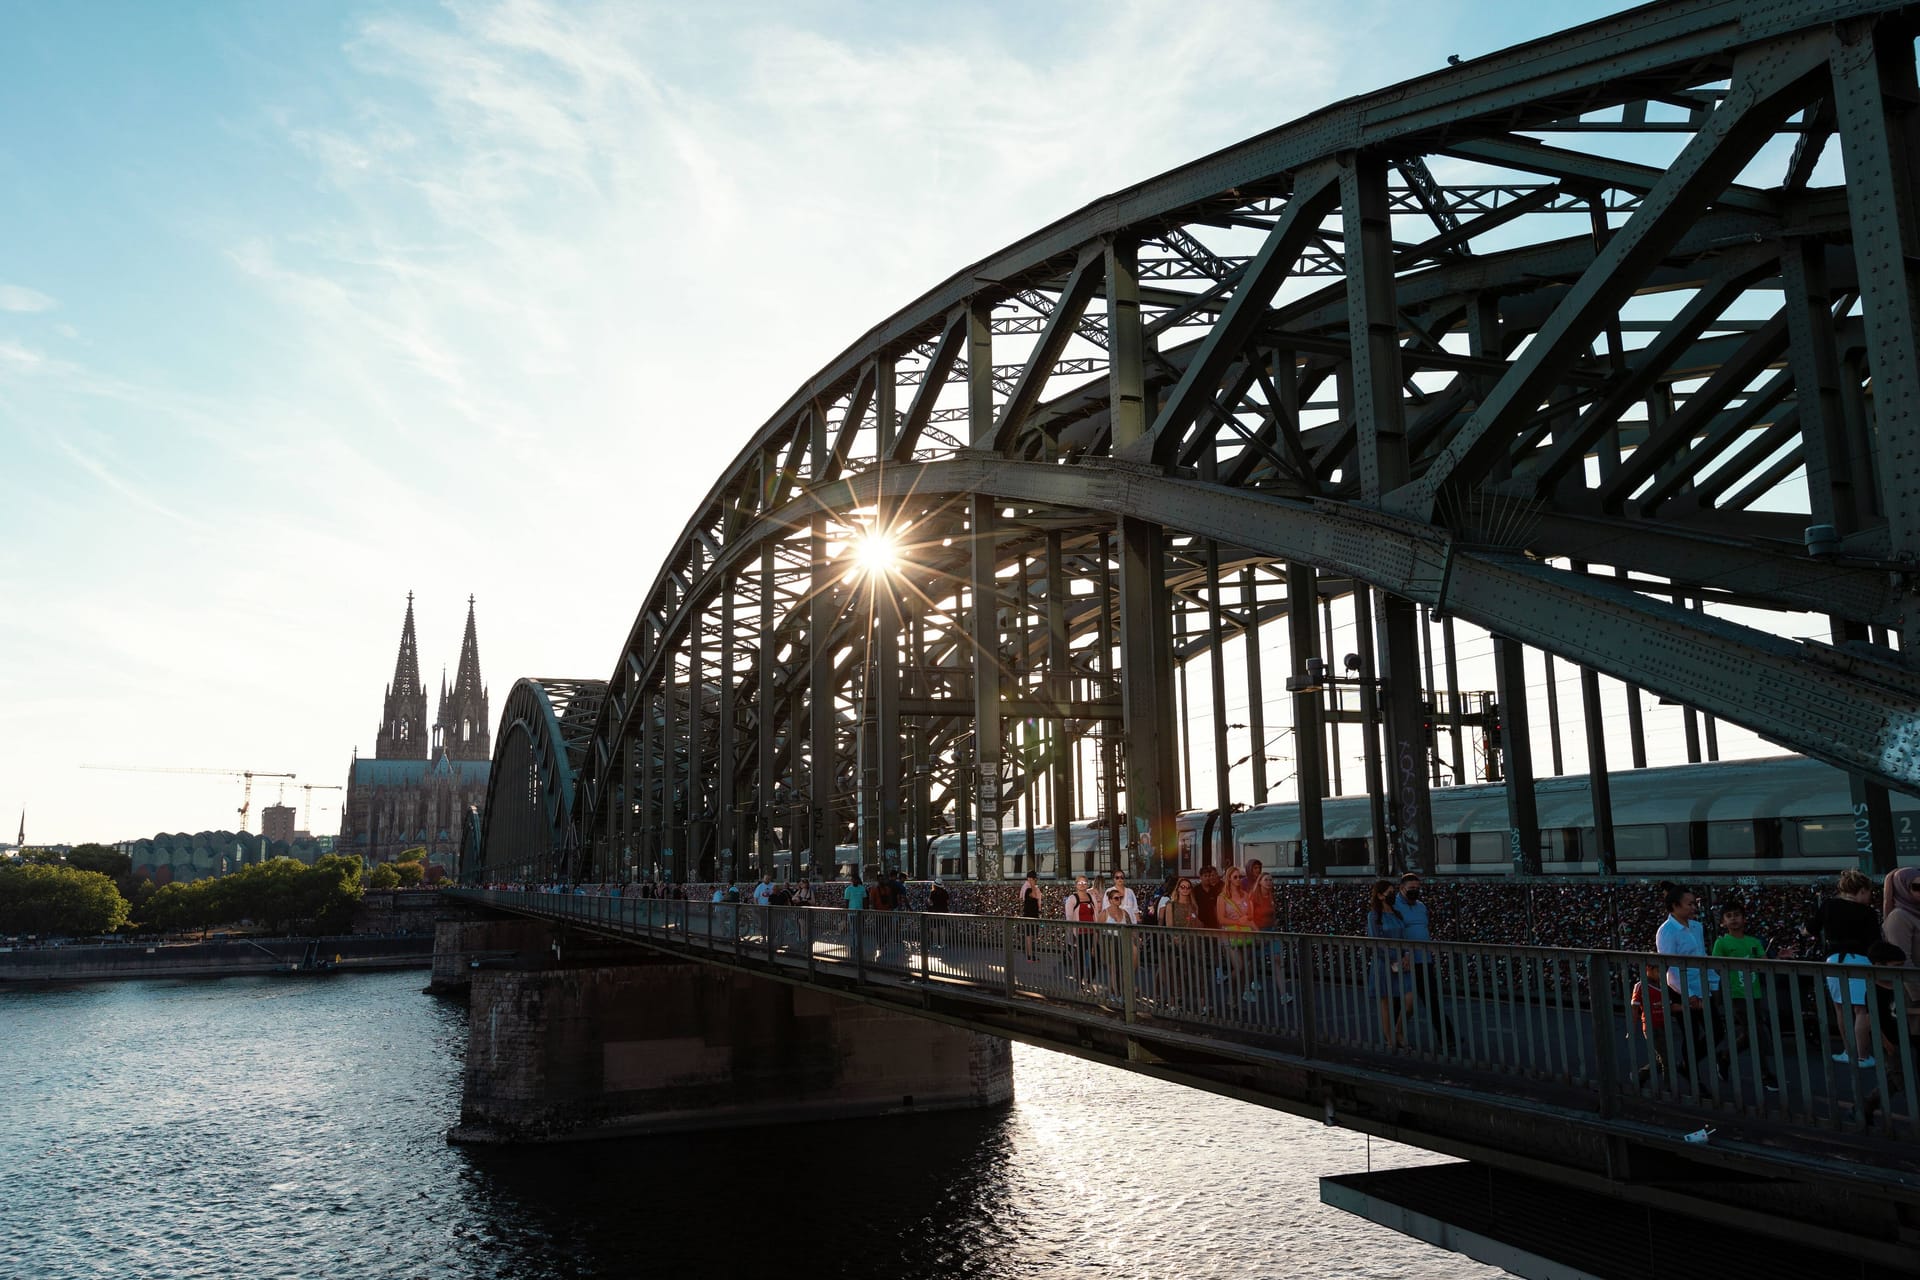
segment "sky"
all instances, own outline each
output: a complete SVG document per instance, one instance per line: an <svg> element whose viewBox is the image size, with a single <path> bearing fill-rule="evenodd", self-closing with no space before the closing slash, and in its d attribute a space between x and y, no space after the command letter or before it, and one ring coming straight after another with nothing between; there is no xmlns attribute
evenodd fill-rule
<svg viewBox="0 0 1920 1280"><path fill-rule="evenodd" d="M1334 101L1626 7L1618 4L1454 3L660 4L276 4L182 2L10 6L0 65L0 284L0 840L11 840L22 811L30 843L117 839L234 826L242 784L216 775L111 772L82 766L249 769L340 787L355 749L371 754L408 591L414 592L423 675L431 689L456 661L469 593L496 716L517 676L604 676L694 500L794 387L878 321L960 267L1096 198ZM337 831L340 791L313 792L312 828Z"/></svg>

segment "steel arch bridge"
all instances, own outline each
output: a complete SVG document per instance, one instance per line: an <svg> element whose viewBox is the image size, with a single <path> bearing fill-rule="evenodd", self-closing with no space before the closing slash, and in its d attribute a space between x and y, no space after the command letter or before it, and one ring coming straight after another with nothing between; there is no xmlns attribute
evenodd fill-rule
<svg viewBox="0 0 1920 1280"><path fill-rule="evenodd" d="M1327 791L1328 599L1354 601L1363 717L1383 734L1368 786L1391 796L1376 858L1431 864L1432 622L1456 617L1493 635L1514 841L1523 869L1538 870L1524 657L1537 649L1583 669L1596 810L1607 805L1595 672L1630 686L1638 758L1639 690L1731 722L1849 772L1881 863L1893 856L1885 789L1920 792L1920 603L1920 404L1915 37L1920 8L1880 0L1677 0L1632 11L1347 101L1100 200L967 268L879 323L805 384L760 428L701 500L642 603L584 741L563 748L550 718L500 736L481 873L499 879L581 842L580 877L729 875L747 851L802 850L823 867L849 842L870 862L954 828L997 876L1004 811L1044 812L1062 850L1075 814L1107 814L1103 865L1143 830L1153 859L1171 855L1180 757L1176 672L1209 663L1219 807L1230 822L1228 772L1246 762L1256 802L1274 790L1262 746L1229 765L1222 652L1230 639L1284 650L1290 679L1276 697L1254 661L1242 674L1252 744L1290 724L1307 871L1325 867L1317 798Z"/></svg>
<svg viewBox="0 0 1920 1280"><path fill-rule="evenodd" d="M494 866L497 873L523 879L542 873L568 870L578 842L574 820L575 780L587 756L588 743L606 695L604 681L522 678L515 683L503 708L485 804L480 855L498 857L507 849L515 850L519 864Z"/></svg>

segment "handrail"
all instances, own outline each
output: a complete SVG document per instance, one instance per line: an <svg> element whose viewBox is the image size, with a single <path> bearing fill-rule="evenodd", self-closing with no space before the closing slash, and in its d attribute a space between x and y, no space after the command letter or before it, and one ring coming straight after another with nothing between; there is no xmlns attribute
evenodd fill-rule
<svg viewBox="0 0 1920 1280"><path fill-rule="evenodd" d="M940 994L1030 1010L1043 1003L1077 1022L1105 1020L1132 1037L1202 1036L1228 1050L1396 1074L1500 1096L1576 1107L1609 1123L1718 1128L1716 1141L1836 1160L1868 1153L1882 1172L1919 1168L1910 1145L1920 1134L1915 1053L1888 1058L1878 1041L1883 1017L1907 1044L1920 1028L1920 999L1886 970L1794 960L1738 960L1575 949L1097 924L1000 916L868 911L501 890L458 890L475 901L764 970L789 980L855 986L881 996ZM1872 1025L1872 1065L1834 1061L1829 1007L1835 994L1864 1008ZM1700 1008L1665 997L1669 967L1701 993Z"/></svg>

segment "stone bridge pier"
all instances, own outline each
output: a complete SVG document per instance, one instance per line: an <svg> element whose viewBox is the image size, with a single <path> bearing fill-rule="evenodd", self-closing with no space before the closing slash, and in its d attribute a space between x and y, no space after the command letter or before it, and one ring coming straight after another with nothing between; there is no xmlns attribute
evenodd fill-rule
<svg viewBox="0 0 1920 1280"><path fill-rule="evenodd" d="M555 1141L998 1105L1012 1098L1011 1048L1005 1039L732 970L680 961L529 921L499 921L442 927L449 973L470 956L470 1025L461 1120L449 1136L459 1142ZM436 954L436 984L444 966Z"/></svg>

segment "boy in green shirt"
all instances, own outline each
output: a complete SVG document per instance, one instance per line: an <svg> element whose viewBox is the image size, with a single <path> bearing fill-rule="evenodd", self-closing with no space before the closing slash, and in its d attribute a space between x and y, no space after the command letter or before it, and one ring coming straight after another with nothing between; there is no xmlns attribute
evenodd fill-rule
<svg viewBox="0 0 1920 1280"><path fill-rule="evenodd" d="M1737 969L1730 970L1728 986L1734 1012L1731 1028L1738 1049L1745 1050L1752 1046L1762 1070L1762 1084L1767 1091L1777 1091L1780 1086L1772 1065L1774 1036L1766 998L1766 979L1765 974ZM1722 934L1713 943L1712 955L1720 958L1743 959L1764 959L1766 948L1760 940L1747 934L1745 906L1736 901L1725 906L1721 913Z"/></svg>

